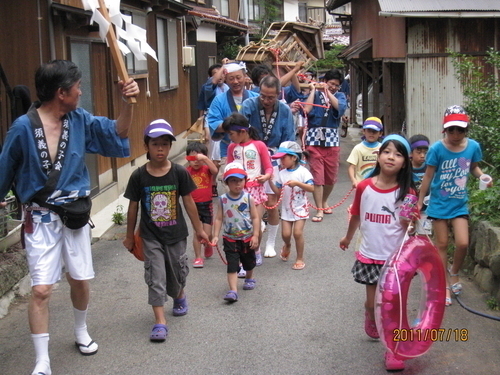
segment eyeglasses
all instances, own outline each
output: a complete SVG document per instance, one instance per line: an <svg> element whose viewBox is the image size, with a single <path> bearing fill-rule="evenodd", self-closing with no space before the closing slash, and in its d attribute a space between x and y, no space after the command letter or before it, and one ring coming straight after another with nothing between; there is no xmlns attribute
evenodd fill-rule
<svg viewBox="0 0 500 375"><path fill-rule="evenodd" d="M275 101L277 98L276 94L275 96L266 96L261 94L259 95L261 100L266 101Z"/></svg>
<svg viewBox="0 0 500 375"><path fill-rule="evenodd" d="M453 126L446 128L446 132L451 133L457 133L462 134L466 132L466 128L464 128L456 126Z"/></svg>

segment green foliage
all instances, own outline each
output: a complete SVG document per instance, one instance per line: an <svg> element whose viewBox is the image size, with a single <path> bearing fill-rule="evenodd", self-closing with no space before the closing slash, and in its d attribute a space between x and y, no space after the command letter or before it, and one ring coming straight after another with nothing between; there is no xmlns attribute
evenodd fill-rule
<svg viewBox="0 0 500 375"><path fill-rule="evenodd" d="M485 219L495 226L500 226L500 186L498 183L492 187L484 190L479 190L478 185L478 179L470 178L468 181L467 187L469 194L469 208L471 225L472 224ZM484 172L493 176L494 174L490 168L483 168L483 172Z"/></svg>
<svg viewBox="0 0 500 375"><path fill-rule="evenodd" d="M493 74L500 69L500 52L489 48L483 62L480 58L456 53L452 53L453 64L456 71L455 75L462 86L465 99L464 106L471 119L469 127L469 137L479 142L483 151L483 161L480 165L481 169L493 177L494 182L499 180L500 174L496 166L500 165L500 119L500 83L497 75ZM469 204L472 222L480 220L488 220L494 225L500 225L500 186L495 186L482 191L478 190L478 184L477 179L471 178L468 185L470 197Z"/></svg>
<svg viewBox="0 0 500 375"><path fill-rule="evenodd" d="M491 297L486 300L486 304L489 309L496 311L500 310L500 306L499 306L498 302L495 297Z"/></svg>
<svg viewBox="0 0 500 375"><path fill-rule="evenodd" d="M238 38L236 37L227 37L223 43L222 42L222 47L220 51L221 55L219 55L218 61L220 61L224 58L228 58L230 60L235 60L238 53L241 47L238 42Z"/></svg>
<svg viewBox="0 0 500 375"><path fill-rule="evenodd" d="M314 67L311 69L316 73L319 71L325 71L333 69L340 69L344 68L344 62L337 57L346 47L341 45L336 45L331 49L325 51L325 58L317 61L314 63Z"/></svg>
<svg viewBox="0 0 500 375"><path fill-rule="evenodd" d="M112 214L112 222L118 225L122 225L124 223L125 219L125 215L123 211L123 205L117 205L116 211Z"/></svg>
<svg viewBox="0 0 500 375"><path fill-rule="evenodd" d="M256 35L255 38L256 40L260 40L264 35L269 27L272 23L280 20L281 12L282 0L258 0L257 2L261 11L260 17L257 22L260 26L260 35Z"/></svg>

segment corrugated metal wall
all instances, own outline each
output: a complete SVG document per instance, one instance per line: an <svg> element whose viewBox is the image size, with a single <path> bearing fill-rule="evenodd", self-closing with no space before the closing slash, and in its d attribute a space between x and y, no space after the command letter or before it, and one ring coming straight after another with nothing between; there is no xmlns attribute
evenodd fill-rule
<svg viewBox="0 0 500 375"><path fill-rule="evenodd" d="M408 49L406 69L407 89L406 96L407 118L407 132L409 136L420 133L427 135L433 142L442 138L442 118L445 108L454 104L463 104L464 100L459 83L455 76L455 71L448 53L449 50L462 53L478 55L478 64L488 47L495 47L495 30L498 30L498 21L491 19L408 19Z"/></svg>
<svg viewBox="0 0 500 375"><path fill-rule="evenodd" d="M406 94L407 104L407 132L408 136L416 134L426 134L433 142L441 138L441 121L445 108L453 104L463 104L463 97L458 82L453 75L454 71L451 65L451 59L444 57L434 57L432 58L408 58L407 63L407 74L408 90Z"/></svg>

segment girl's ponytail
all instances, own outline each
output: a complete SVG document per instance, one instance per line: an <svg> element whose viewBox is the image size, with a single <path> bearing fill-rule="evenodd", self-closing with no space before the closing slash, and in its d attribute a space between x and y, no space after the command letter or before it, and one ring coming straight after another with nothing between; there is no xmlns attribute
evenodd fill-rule
<svg viewBox="0 0 500 375"><path fill-rule="evenodd" d="M251 139L254 140L261 140L259 135L257 131L254 127L250 126L248 129L248 133Z"/></svg>
<svg viewBox="0 0 500 375"><path fill-rule="evenodd" d="M260 136L255 128L251 127L247 118L238 112L233 112L232 114L225 118L222 124L222 129L223 127L224 132L229 132L230 130L239 131L248 131L249 137L253 140L260 140Z"/></svg>

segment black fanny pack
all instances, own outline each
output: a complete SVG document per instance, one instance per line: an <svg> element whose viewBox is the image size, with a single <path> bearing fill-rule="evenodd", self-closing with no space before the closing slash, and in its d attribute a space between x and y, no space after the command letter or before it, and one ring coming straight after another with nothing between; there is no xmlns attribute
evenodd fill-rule
<svg viewBox="0 0 500 375"><path fill-rule="evenodd" d="M49 175L43 188L34 195L31 200L40 206L48 209L59 215L64 225L71 229L79 229L85 226L89 222L92 203L90 197L85 197L79 198L74 201L68 202L61 205L54 205L47 202L48 198L52 195L57 186L66 154L66 148L69 141L69 126L67 116L63 118L62 130L58 147L56 161L52 162L47 151L45 135L43 129L43 125L36 109L38 105L36 102L29 110L27 114L32 126L34 138L37 142L38 152L41 164ZM55 163L58 167L53 167Z"/></svg>
<svg viewBox="0 0 500 375"><path fill-rule="evenodd" d="M39 206L47 208L59 215L63 224L70 229L79 229L85 226L90 220L90 215L92 203L90 197L84 197L71 202L65 203L61 205L55 205L33 199L33 202L37 203Z"/></svg>

